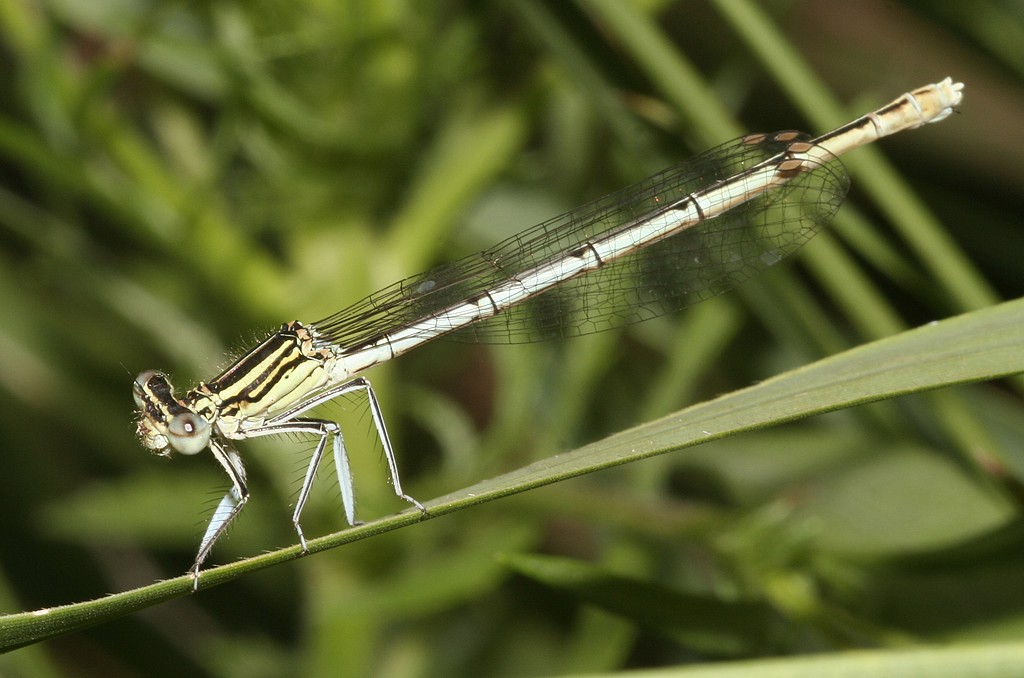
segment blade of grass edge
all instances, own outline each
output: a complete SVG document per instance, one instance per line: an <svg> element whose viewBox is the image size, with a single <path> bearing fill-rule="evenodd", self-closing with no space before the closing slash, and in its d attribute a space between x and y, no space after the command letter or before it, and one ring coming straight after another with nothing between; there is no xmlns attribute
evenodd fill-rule
<svg viewBox="0 0 1024 678"><path fill-rule="evenodd" d="M584 674L576 678L629 675L635 678L745 678L752 675L761 678L875 678L881 674L889 678L918 678L923 675L932 678L993 678L1019 675L1024 662L1024 644L1008 642L994 642L966 646L871 650L853 650L845 652L791 657L778 657L716 663L712 665L675 667L667 669L624 673Z"/></svg>

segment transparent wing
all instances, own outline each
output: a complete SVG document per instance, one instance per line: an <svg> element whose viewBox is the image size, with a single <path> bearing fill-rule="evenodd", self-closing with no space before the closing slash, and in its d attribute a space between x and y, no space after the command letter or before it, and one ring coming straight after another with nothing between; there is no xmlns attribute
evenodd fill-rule
<svg viewBox="0 0 1024 678"><path fill-rule="evenodd" d="M452 339L491 343L520 343L587 334L647 319L697 303L732 288L798 249L832 218L844 198L849 181L840 162L836 158L795 175L790 181L682 232L615 259L588 274L564 282L490 318L448 335ZM595 238L659 214L687 196L781 155L795 141L808 139L787 134L782 141L769 134L754 144L748 136L709 150L637 184L587 204L510 237L494 247L393 284L338 313L313 324L324 339L345 346L359 346L474 297L533 268L562 257Z"/></svg>

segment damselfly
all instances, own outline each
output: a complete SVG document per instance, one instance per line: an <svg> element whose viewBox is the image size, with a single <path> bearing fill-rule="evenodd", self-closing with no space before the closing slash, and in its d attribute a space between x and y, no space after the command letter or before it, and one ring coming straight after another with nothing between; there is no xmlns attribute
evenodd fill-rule
<svg viewBox="0 0 1024 678"><path fill-rule="evenodd" d="M961 101L963 84L947 79L903 95L886 106L815 139L797 132L749 135L710 150L635 185L526 230L485 251L398 282L327 318L311 323L289 322L214 378L176 397L165 374L146 370L135 381L133 391L138 411L138 433L144 446L161 455L193 455L208 448L229 476L232 487L219 505L201 541L191 573L197 587L200 568L214 545L249 499L244 465L230 441L292 433L318 437L291 519L304 552L308 547L299 521L318 468L330 441L348 524L356 524L353 482L343 436L336 422L302 416L315 407L346 394L364 393L386 458L395 493L422 512L424 505L405 493L379 404L370 383L358 373L450 332L477 342L519 342L584 334L660 315L723 292L796 250L830 220L844 198L849 179L836 156L885 136L946 118Z"/></svg>

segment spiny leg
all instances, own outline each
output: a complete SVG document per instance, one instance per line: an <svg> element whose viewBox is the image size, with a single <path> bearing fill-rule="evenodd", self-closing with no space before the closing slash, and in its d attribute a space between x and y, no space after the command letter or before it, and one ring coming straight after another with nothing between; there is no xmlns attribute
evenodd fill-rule
<svg viewBox="0 0 1024 678"><path fill-rule="evenodd" d="M397 462L384 421L383 415L373 388L367 379L360 377L346 383L346 391L365 390L368 400L372 417L386 457L395 494L400 498L408 502L420 510L422 514L427 515L427 510L420 502L403 491L398 471Z"/></svg>
<svg viewBox="0 0 1024 678"><path fill-rule="evenodd" d="M303 433L318 436L319 440L310 461L297 499L293 517L293 523L304 553L309 551L300 522L301 514L310 495L315 476L323 457L328 439L333 437L334 443L333 449L347 522L353 526L359 524L355 517L354 487L348 459L340 429L337 423L327 420L302 418L268 424L258 429L247 431L247 437L257 437L290 433Z"/></svg>
<svg viewBox="0 0 1024 678"><path fill-rule="evenodd" d="M359 377L350 381L328 389L304 401L287 411L277 416L263 427L248 431L245 437L254 437L296 430L301 431L309 431L304 428L289 428L289 425L300 424L307 421L323 421L315 420L296 419L297 416L319 405L351 392L360 391L366 392L374 425L383 448L388 465L393 488L397 496L419 509L423 514L427 513L425 507L417 500L404 492L400 480L397 462L379 403L371 385L367 379ZM340 429L334 422L324 422L333 426L335 462L341 484L347 519L351 525L359 524L354 515L354 493L348 459Z"/></svg>
<svg viewBox="0 0 1024 678"><path fill-rule="evenodd" d="M355 508L354 485L350 464L343 436L339 428L334 434L333 443L333 455L347 521L352 527L363 523L355 518Z"/></svg>
<svg viewBox="0 0 1024 678"><path fill-rule="evenodd" d="M214 456L225 470L232 482L232 487L219 504L203 536L194 564L190 570L193 580L193 591L198 590L199 574L202 563L207 559L215 543L224 533L243 508L249 497L244 466L237 452L232 448L212 438L208 444Z"/></svg>

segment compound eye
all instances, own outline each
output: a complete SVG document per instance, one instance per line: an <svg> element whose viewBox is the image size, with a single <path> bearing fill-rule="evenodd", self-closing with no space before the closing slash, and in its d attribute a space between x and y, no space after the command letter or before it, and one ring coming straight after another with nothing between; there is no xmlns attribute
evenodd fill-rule
<svg viewBox="0 0 1024 678"><path fill-rule="evenodd" d="M155 377L164 378L163 374L155 370L149 370L140 374L135 380L132 388L134 400L138 408L144 407L144 397L146 393L149 382Z"/></svg>
<svg viewBox="0 0 1024 678"><path fill-rule="evenodd" d="M167 425L167 433L171 446L178 452L185 455L196 455L208 446L211 433L209 421L193 413L183 413L173 416Z"/></svg>

